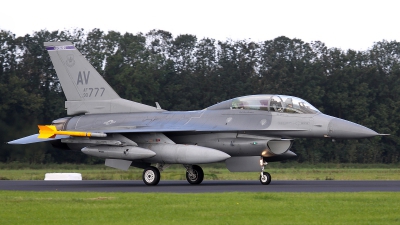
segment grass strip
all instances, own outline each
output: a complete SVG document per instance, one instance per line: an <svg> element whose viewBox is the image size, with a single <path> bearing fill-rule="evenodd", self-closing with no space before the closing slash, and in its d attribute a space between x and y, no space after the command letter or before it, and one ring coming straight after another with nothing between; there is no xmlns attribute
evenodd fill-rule
<svg viewBox="0 0 400 225"><path fill-rule="evenodd" d="M0 224L131 224L400 224L400 218L400 193L390 192L329 193L263 193L181 194L159 193L101 193L87 192L83 193L49 192L30 192L0 191Z"/></svg>

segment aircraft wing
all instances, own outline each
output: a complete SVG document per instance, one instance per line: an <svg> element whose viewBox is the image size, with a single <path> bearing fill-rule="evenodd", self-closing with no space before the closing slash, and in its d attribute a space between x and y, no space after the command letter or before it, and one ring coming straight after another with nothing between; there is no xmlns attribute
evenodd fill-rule
<svg viewBox="0 0 400 225"><path fill-rule="evenodd" d="M110 129L111 128L105 129L97 129L94 131L105 133L140 133L169 132L180 132L184 131L188 132L192 131L196 131L197 130L187 129L165 129L143 128L136 129L132 128L128 128L130 129L124 128L126 129L119 127L118 128ZM62 139L66 138L70 138L70 136L75 136L73 135L54 135L54 137L48 138L39 138L39 134L35 134L15 140L6 143L9 144L28 144L35 143L44 142ZM94 130L90 130L91 132Z"/></svg>
<svg viewBox="0 0 400 225"><path fill-rule="evenodd" d="M177 132L236 132L239 130L231 130L224 128L201 126L183 126L163 128L158 127L146 126L116 126L112 127L105 127L93 129L89 129L82 132L98 132L105 135L101 137L105 137L108 132L110 134L115 133L154 133ZM70 136L75 136L75 133L79 133L83 131L54 131L56 132L61 132L56 134L52 133L46 135L51 138L44 138L39 135L43 135L43 131L39 130L41 134L36 134L8 142L8 144L26 144L42 142L57 140L66 138L70 138ZM269 132L278 131L294 131L293 129L269 129L265 130L244 130L247 132L255 132L257 133L265 131ZM295 131L306 131L305 129L295 129ZM51 130L46 131L51 133ZM95 133L92 133L92 137ZM42 127L47 127L45 126L39 126Z"/></svg>
<svg viewBox="0 0 400 225"><path fill-rule="evenodd" d="M197 127L193 126L194 127L183 127L185 126L179 127L167 128L147 127L142 126L140 127L107 127L106 129L102 128L98 128L89 131L95 132L108 133L151 133L156 132L160 133L169 132L236 132L239 131L234 129L230 130L225 128L212 127L214 128L206 127L200 127L202 126ZM254 132L254 131L258 132L267 131L307 131L307 129L267 129L265 130L241 130L243 131L250 132L250 131Z"/></svg>
<svg viewBox="0 0 400 225"><path fill-rule="evenodd" d="M39 134L35 134L33 135L32 135L22 138L8 142L6 143L11 144L26 144L42 142L56 140L65 138L69 138L69 136L65 135L58 135L54 138L43 139L39 138L38 139Z"/></svg>

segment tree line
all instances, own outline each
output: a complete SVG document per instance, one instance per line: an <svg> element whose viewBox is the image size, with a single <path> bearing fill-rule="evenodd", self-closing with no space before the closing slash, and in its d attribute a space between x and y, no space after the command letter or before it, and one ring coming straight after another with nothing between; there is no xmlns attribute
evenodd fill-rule
<svg viewBox="0 0 400 225"><path fill-rule="evenodd" d="M375 43L366 51L343 50L338 48L328 48L324 43L317 41L307 43L299 39L291 39L283 36L261 42L254 42L250 40L228 40L222 41L209 38L198 39L195 35L185 34L174 37L170 32L159 30L136 34L111 31L74 29L76 30L51 31L43 30L18 37L10 31L0 31L0 130L2 143L38 132L36 124L49 124L52 120L66 116L64 105L65 98L49 56L42 42L55 41L71 41L115 90L123 98L151 105L158 101L164 110L191 110L202 109L219 102L235 97L256 94L273 94L292 95L305 99L326 114L352 121L368 127L380 133L392 134L388 136L357 140L342 140L300 139L295 141L292 150L299 155L297 162L321 163L325 162L342 163L398 163L400 159L399 143L400 99L400 42L383 40ZM49 144L42 143L33 145L13 146L2 144L0 151L0 162L59 163L63 162L80 163L96 163L102 161L76 152L56 150Z"/></svg>

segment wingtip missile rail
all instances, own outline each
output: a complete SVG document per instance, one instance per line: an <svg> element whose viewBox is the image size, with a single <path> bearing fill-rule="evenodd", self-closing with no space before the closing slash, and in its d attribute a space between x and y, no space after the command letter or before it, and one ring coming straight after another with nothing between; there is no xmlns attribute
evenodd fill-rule
<svg viewBox="0 0 400 225"><path fill-rule="evenodd" d="M38 125L39 130L39 134L38 138L45 139L49 138L53 138L57 135L66 135L78 137L107 137L107 134L103 133L88 132L76 131L63 131L57 130L57 128L53 125Z"/></svg>

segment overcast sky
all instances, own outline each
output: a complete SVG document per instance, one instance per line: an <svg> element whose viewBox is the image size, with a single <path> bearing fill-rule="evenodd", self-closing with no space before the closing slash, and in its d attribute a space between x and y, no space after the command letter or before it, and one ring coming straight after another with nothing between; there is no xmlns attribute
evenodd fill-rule
<svg viewBox="0 0 400 225"><path fill-rule="evenodd" d="M261 41L270 40L282 35L291 38L298 38L306 42L318 40L323 42L329 47L337 47L343 49L366 50L372 46L374 42L384 40L395 40L400 41L400 2L393 0L365 1L347 0L287 0L246 0L242 1L202 0L195 1L185 0L124 0L100 0L96 1L80 0L57 1L51 0L17 0L1 2L0 21L0 29L7 30L20 36L44 29L51 31L78 28L83 28L88 31L94 28L99 28L104 31L114 30L122 33L129 32L135 34L139 32L146 33L153 29L162 29L170 32L175 36L182 34L195 34L199 39L206 37L222 40L233 39L250 39L254 41Z"/></svg>

